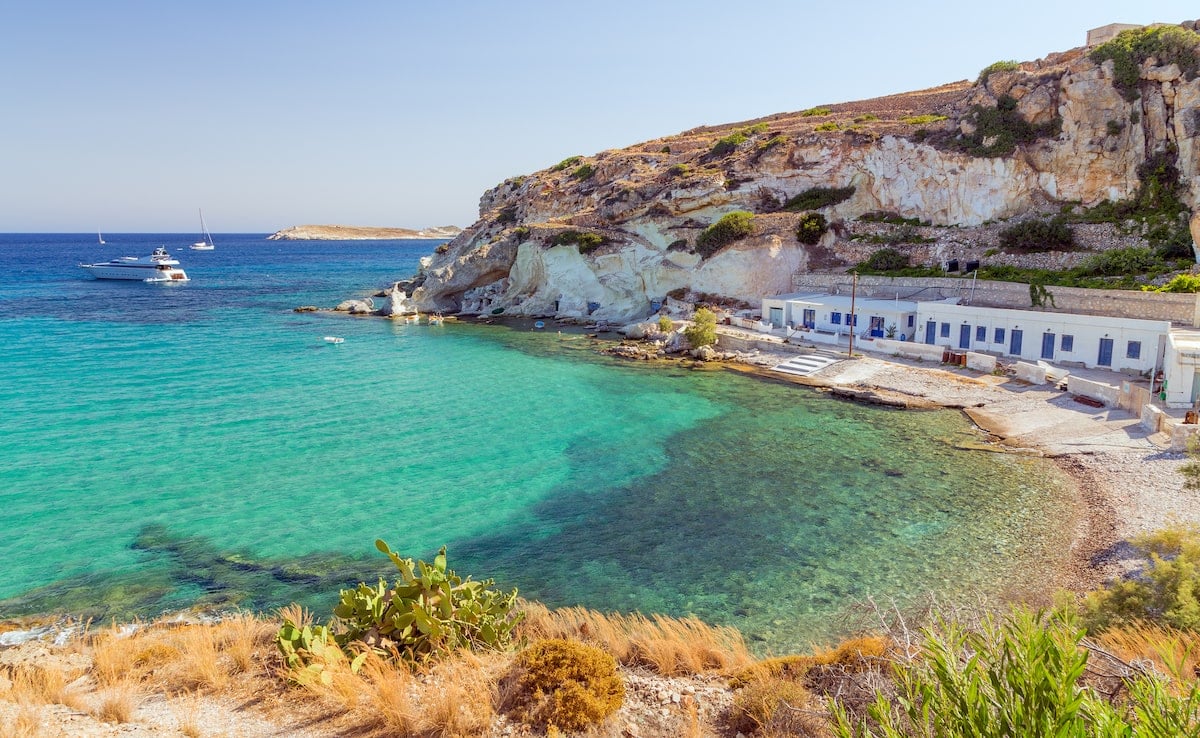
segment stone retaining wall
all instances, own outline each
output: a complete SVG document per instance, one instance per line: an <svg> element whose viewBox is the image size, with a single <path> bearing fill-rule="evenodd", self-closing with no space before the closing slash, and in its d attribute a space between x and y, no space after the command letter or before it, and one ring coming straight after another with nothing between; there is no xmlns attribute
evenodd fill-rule
<svg viewBox="0 0 1200 738"><path fill-rule="evenodd" d="M1045 288L1054 301L1047 300L1038 309L1043 311L1153 320L1166 320L1184 325L1200 327L1200 305L1197 294L1182 294L1116 290L1098 290L1053 286ZM958 298L963 304L1016 309L1033 308L1028 285L1023 283L974 280L967 278L917 278L862 276L858 278L857 295L865 298L913 300L919 301ZM791 288L798 293L851 294L853 278L847 274L794 274Z"/></svg>

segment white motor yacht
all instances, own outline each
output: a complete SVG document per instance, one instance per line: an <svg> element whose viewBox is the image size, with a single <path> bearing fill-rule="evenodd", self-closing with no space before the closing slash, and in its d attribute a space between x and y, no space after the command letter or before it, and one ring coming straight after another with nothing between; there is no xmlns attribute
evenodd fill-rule
<svg viewBox="0 0 1200 738"><path fill-rule="evenodd" d="M106 262L91 264L79 264L80 267L90 272L95 278L102 279L138 280L148 282L176 282L189 281L187 275L179 266L179 262L171 257L164 247L159 246L150 256L142 257L123 256Z"/></svg>

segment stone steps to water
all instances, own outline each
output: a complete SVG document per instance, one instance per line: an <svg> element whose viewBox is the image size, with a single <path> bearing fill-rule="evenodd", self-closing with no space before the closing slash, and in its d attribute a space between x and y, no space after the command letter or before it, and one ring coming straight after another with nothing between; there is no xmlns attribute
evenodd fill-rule
<svg viewBox="0 0 1200 738"><path fill-rule="evenodd" d="M808 376L826 367L843 360L846 357L832 356L825 354L805 354L793 357L782 363L773 367L773 371L800 376Z"/></svg>

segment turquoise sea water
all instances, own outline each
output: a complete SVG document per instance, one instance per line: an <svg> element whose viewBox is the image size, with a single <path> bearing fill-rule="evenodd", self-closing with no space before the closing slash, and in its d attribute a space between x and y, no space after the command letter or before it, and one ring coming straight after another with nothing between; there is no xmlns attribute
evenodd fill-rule
<svg viewBox="0 0 1200 738"><path fill-rule="evenodd" d="M1044 578L1065 554L1062 520L1072 512L1066 482L1042 461L956 448L978 435L957 412L909 413L852 405L794 387L728 372L666 369L601 357L593 340L579 333L453 323L438 327L290 311L306 303L327 307L409 275L437 242L268 242L260 235L216 235L216 252L189 252L187 235L111 235L101 247L92 236L0 235L0 559L0 615L66 610L106 617L149 615L197 603L269 609L298 600L323 615L331 609L338 588L388 571L372 544L377 536L408 556L428 557L446 543L452 566L552 604L697 616L738 626L765 649L801 648L839 633L845 608L869 595L881 599L931 591L950 598ZM178 255L193 281L169 286L92 280L74 264L148 252L162 242ZM324 335L345 336L341 345L326 344Z"/></svg>

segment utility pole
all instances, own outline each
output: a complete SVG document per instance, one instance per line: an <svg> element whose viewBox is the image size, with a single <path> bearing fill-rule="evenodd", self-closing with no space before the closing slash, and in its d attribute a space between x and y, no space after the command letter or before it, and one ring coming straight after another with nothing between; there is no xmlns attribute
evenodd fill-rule
<svg viewBox="0 0 1200 738"><path fill-rule="evenodd" d="M852 296L849 321L850 321L849 344L848 357L853 357L853 348L856 325L855 308L857 282L858 274L853 272L852 292Z"/></svg>

